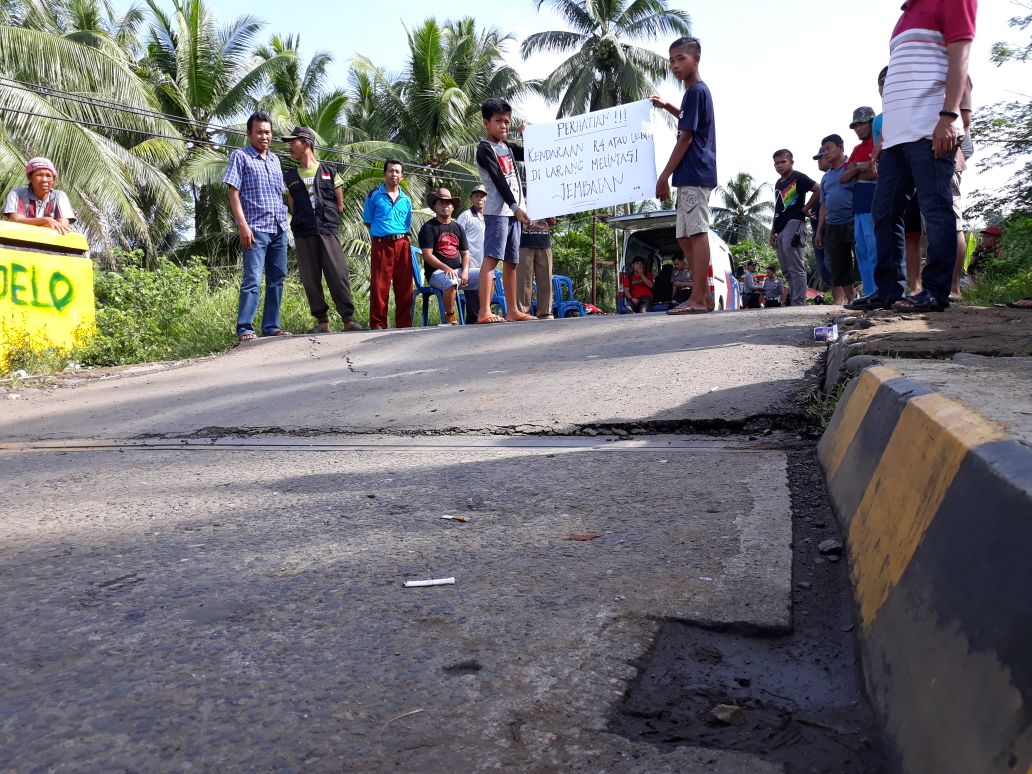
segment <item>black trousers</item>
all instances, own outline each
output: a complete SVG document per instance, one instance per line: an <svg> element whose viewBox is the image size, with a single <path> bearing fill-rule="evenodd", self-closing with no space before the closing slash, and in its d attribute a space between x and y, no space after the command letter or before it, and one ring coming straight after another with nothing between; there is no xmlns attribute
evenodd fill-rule
<svg viewBox="0 0 1032 774"><path fill-rule="evenodd" d="M349 280L348 265L337 235L318 235L303 237L295 236L299 272L312 315L320 323L328 322L328 306L323 290L323 280L324 276L336 309L345 324L351 321L354 315L354 305Z"/></svg>

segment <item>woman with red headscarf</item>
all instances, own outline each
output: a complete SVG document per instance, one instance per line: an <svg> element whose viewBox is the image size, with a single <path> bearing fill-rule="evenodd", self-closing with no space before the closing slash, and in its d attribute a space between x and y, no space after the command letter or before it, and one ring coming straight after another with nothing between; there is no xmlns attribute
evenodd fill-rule
<svg viewBox="0 0 1032 774"><path fill-rule="evenodd" d="M54 187L57 181L57 170L49 159L42 157L35 157L26 163L26 173L29 183L28 187L15 189L8 195L3 212L10 221L50 228L61 234L67 233L76 217L66 194Z"/></svg>

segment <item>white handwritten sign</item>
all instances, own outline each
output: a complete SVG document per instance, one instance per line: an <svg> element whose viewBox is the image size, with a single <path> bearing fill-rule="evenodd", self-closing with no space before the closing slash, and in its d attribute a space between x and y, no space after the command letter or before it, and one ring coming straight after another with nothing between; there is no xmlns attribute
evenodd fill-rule
<svg viewBox="0 0 1032 774"><path fill-rule="evenodd" d="M547 123L528 126L524 132L528 214L532 219L581 212L596 208L640 201L654 196L657 177L651 119L651 102L643 101Z"/></svg>

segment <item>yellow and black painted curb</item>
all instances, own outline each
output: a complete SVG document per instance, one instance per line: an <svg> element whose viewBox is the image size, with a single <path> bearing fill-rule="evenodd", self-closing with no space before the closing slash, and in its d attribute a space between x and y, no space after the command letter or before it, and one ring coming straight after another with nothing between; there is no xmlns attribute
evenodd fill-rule
<svg viewBox="0 0 1032 774"><path fill-rule="evenodd" d="M976 411L886 367L877 365L867 368L849 384L817 449L831 499L846 539L851 577L858 611L865 680L872 701L883 722L896 770L912 774L1032 774L1032 449Z"/></svg>

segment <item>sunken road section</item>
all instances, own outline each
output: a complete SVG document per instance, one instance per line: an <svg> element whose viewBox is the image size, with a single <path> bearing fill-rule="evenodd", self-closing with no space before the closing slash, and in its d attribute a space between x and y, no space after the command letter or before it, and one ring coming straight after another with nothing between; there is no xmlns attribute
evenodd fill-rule
<svg viewBox="0 0 1032 774"><path fill-rule="evenodd" d="M833 505L847 539L850 570L858 609L865 678L875 711L882 717L893 771L967 774L997 772L1032 773L1032 560L1032 450L999 425L970 408L888 368L874 364L849 384L817 449Z"/></svg>

